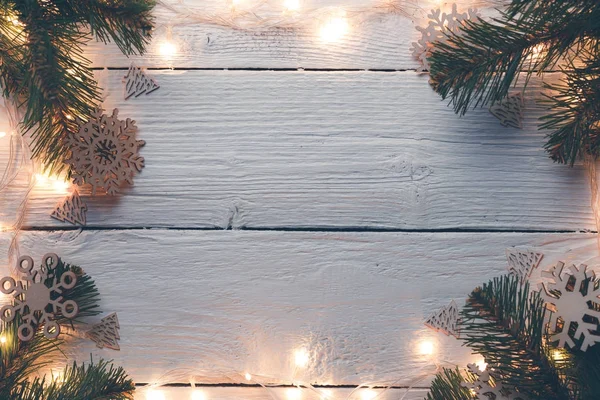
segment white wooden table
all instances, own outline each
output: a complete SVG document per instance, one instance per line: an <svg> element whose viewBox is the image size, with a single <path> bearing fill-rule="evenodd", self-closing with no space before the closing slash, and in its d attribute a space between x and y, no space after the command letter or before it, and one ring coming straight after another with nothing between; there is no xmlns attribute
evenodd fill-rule
<svg viewBox="0 0 600 400"><path fill-rule="evenodd" d="M21 252L37 257L55 250L64 260L82 266L97 282L103 296L102 309L118 312L121 328L121 352L97 349L86 341L72 341L68 355L74 359L109 358L124 366L137 383L189 384L189 376L204 384L241 384L246 371L266 381L321 384L339 399L346 398L351 390L328 385L356 385L368 382L394 382L395 387L378 398L397 399L423 375L432 377L435 363L467 364L475 358L455 340L430 331L422 325L424 318L453 299L461 300L478 284L505 271L504 248L512 246L533 246L558 252L595 244L593 235L583 232L595 229L585 169L554 165L542 149L545 134L535 127L542 109L534 103L538 80L526 94L527 106L523 130L502 127L486 110L476 110L461 119L428 87L428 76L414 72L418 64L410 56L410 43L419 37L413 24L422 24L424 15L379 14L363 20L339 43L324 45L311 29L246 32L201 23L173 27L172 33L181 49L173 59L165 62L157 47L174 15L158 5L156 38L147 56L132 58L140 66L157 68L149 72L162 87L150 95L124 101L122 78L130 62L113 46L90 45L89 52L101 84L108 89L104 109L120 108L120 116L136 119L147 166L119 198L97 197L89 200L88 226L80 231L49 218L50 210L63 195L40 186L34 189L20 243ZM272 393L258 387L202 387L206 399L267 399ZM11 224L25 182L1 198L0 220ZM175 385L160 389L166 399L188 399L192 389ZM312 1L313 7L339 5L369 6L371 0ZM294 351L305 348L310 358L305 369L294 366ZM419 354L423 340L434 344L433 355ZM0 161L7 162L7 140L0 139ZM276 396L293 399L291 388L277 388ZM10 235L0 232L0 249L7 250ZM415 390L406 399L423 398L425 390ZM305 389L301 399L317 398Z"/></svg>

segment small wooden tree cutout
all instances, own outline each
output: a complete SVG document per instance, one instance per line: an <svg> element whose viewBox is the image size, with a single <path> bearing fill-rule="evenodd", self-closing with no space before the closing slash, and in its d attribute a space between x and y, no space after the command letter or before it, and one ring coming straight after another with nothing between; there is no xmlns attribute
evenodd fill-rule
<svg viewBox="0 0 600 400"><path fill-rule="evenodd" d="M522 129L523 111L524 102L521 93L517 93L508 96L505 100L496 103L489 108L490 113L498 119L502 125Z"/></svg>
<svg viewBox="0 0 600 400"><path fill-rule="evenodd" d="M124 77L125 87L125 100L126 100L133 96L137 97L145 93L147 95L156 90L160 87L154 79L147 77L142 69L132 64L131 65L127 73Z"/></svg>
<svg viewBox="0 0 600 400"><path fill-rule="evenodd" d="M459 312L458 306L454 300L452 300L449 305L442 308L433 314L425 321L425 325L437 331L445 334L454 336L458 339L459 332L458 328Z"/></svg>
<svg viewBox="0 0 600 400"><path fill-rule="evenodd" d="M65 198L62 202L58 204L53 212L52 211L51 217L61 221L70 223L74 225L86 225L86 220L87 206L83 200L82 200L77 191L74 191L73 194Z"/></svg>
<svg viewBox="0 0 600 400"><path fill-rule="evenodd" d="M120 328L116 312L111 314L101 319L99 323L93 325L86 333L87 337L96 343L97 347L102 348L106 347L115 350L121 350L118 341L120 339L119 332Z"/></svg>
<svg viewBox="0 0 600 400"><path fill-rule="evenodd" d="M542 253L530 251L521 251L514 248L506 248L506 255L508 263L507 269L510 273L519 277L522 283L529 278L533 270L538 267L543 257Z"/></svg>

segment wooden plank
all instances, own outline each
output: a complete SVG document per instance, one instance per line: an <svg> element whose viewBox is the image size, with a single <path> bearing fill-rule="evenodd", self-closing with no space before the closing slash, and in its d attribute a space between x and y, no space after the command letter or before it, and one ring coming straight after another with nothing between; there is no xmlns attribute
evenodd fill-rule
<svg viewBox="0 0 600 400"><path fill-rule="evenodd" d="M318 388L314 391L306 388L269 388L207 387L194 388L188 387L168 387L146 388L137 388L135 395L135 400L212 400L216 399L223 400L237 400L241 399L248 400L369 400L373 399L382 400L422 400L428 391L424 389L411 389L407 394L406 389L390 389L386 390L374 389L362 389Z"/></svg>
<svg viewBox="0 0 600 400"><path fill-rule="evenodd" d="M23 232L20 249L39 260L46 251L58 252L65 261L80 265L95 279L102 294L102 310L118 313L121 329L121 351L99 350L87 341L73 339L67 352L68 359L110 358L127 369L137 382L188 382L191 376L198 383L245 382L245 372L261 377L259 382L330 384L393 383L398 386L427 384L420 379L433 375L436 362L463 365L477 360L457 340L428 330L421 324L427 316L453 299L460 301L477 285L504 272L506 267L504 249L510 246L532 246L546 254L542 266L547 267L566 254L572 260L584 261L592 268L599 264L596 239L593 234L444 233L355 233L212 231L152 230L119 231ZM308 365L304 369L294 364L295 352L303 348L308 354ZM420 354L420 344L430 340L435 350L432 355ZM0 250L7 251L8 233L0 234Z"/></svg>
<svg viewBox="0 0 600 400"><path fill-rule="evenodd" d="M342 1L320 0L301 1L301 10L295 14L285 14L282 6L283 1L264 1L236 0L238 11L232 11L230 0L186 0L184 5L170 0L171 9L159 4L155 9L156 29L153 33L153 41L144 57L128 58L122 55L116 46L92 42L88 46L87 55L95 67L127 67L132 60L140 65L152 67L203 68L287 68L366 69L413 69L420 66L412 56L412 42L419 40L420 34L414 26L426 26L429 9L440 7L438 2L422 2L402 1L392 2L364 0L346 0ZM336 42L324 41L320 35L323 25L340 12L345 13L348 24L348 32ZM480 1L462 0L456 2L461 12L473 6L481 9L483 15L490 15L499 1ZM207 23L198 23L198 18L192 18L194 12L212 21L236 21L235 29ZM175 54L167 57L161 53L161 47L167 41L177 48ZM257 19L267 20L262 27L255 27ZM444 11L451 11L451 3L442 4ZM392 6L397 7L395 13L386 11ZM172 9L178 10L183 14L175 14Z"/></svg>
<svg viewBox="0 0 600 400"><path fill-rule="evenodd" d="M485 110L476 110L461 119L428 87L427 77L410 72L388 73L350 72L346 73L215 71L153 71L162 88L149 95L123 101L122 71L111 71L99 79L110 89L104 108L119 107L121 116L136 119L140 137L148 143L140 150L147 164L133 185L116 198L97 197L89 201L88 225L107 227L252 228L333 228L568 230L595 229L590 203L590 192L584 168L554 164L542 150L545 132L537 131L537 119L542 111L528 91L524 130L503 127ZM65 195L43 185L33 191L26 225L31 226L65 226L49 217L53 205ZM25 187L17 187L5 194L4 223L12 222ZM6 162L8 140L0 138L0 164ZM538 81L531 86L534 92L540 88Z"/></svg>

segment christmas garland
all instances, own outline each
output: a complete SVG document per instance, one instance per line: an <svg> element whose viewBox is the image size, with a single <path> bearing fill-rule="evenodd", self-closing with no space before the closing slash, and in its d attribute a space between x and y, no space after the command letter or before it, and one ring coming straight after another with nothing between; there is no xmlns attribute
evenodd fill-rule
<svg viewBox="0 0 600 400"><path fill-rule="evenodd" d="M590 400L597 399L600 392L600 346L594 345L600 341L600 280L584 265L566 267L561 261L542 273L545 281L534 290L529 283L531 272L539 266L542 254L530 251L506 250L510 274L493 279L472 291L461 311L454 302L430 317L425 323L431 328L456 337L475 352L483 357L487 366L482 369L470 363L465 370L445 368L436 375L426 400Z"/></svg>
<svg viewBox="0 0 600 400"><path fill-rule="evenodd" d="M434 38L427 49L427 58L433 88L445 99L449 98L454 110L461 115L467 112L469 108L505 102L510 95L511 88L519 79L526 86L531 76L558 68L564 74L559 84L545 84L545 88L553 93L546 96L549 112L541 118L540 128L549 130L545 147L553 160L572 165L581 157L589 155L596 159L600 153L600 89L600 2L592 0L513 0L507 8L501 12L501 16L490 21L462 18L457 29L445 29L442 34L443 38Z"/></svg>
<svg viewBox="0 0 600 400"><path fill-rule="evenodd" d="M131 399L136 386L121 367L117 367L102 359L80 365L75 362L66 366L59 376L30 377L49 365L65 344L64 335L87 338L96 342L97 346L118 349L118 321L114 313L91 325L86 325L82 320L101 314L99 307L100 296L95 283L80 267L63 263L57 255L50 253L42 257L41 265L36 268L32 258L26 255L19 258L16 268L20 276L17 280L10 276L0 279L0 291L13 299L0 309L0 398L7 400L68 399L73 400L106 399Z"/></svg>

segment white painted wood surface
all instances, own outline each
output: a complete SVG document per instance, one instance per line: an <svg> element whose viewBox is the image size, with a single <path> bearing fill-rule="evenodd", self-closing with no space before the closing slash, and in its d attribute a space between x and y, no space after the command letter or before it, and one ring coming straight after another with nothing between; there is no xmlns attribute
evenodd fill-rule
<svg viewBox="0 0 600 400"><path fill-rule="evenodd" d="M80 265L95 279L103 296L102 309L108 313L117 311L121 327L121 351L100 350L87 340L73 340L68 356L86 361L91 351L94 358L107 357L124 366L137 382L187 382L183 377L193 375L196 382L214 383L239 380L247 372L273 382L309 382L319 384L356 384L368 382L393 382L399 386L414 384L424 375L432 375L436 362L463 365L476 359L455 339L428 330L421 324L428 315L454 298L460 302L477 285L504 272L506 268L504 249L510 246L532 246L546 254L541 266L547 266L566 256L598 263L595 234L447 233L375 233L188 231L153 229L152 230L60 232L24 232L20 244L37 260L47 251L57 251L65 261ZM297 369L294 364L294 351L304 347L310 356L309 367ZM435 352L431 357L419 353L420 343L425 340L434 342ZM2 234L0 248L7 248L8 234Z"/></svg>
<svg viewBox="0 0 600 400"><path fill-rule="evenodd" d="M375 4L369 0L306 0L305 9L344 6L352 16L350 33L337 43L325 44L318 38L319 17L299 29L235 30L204 24L172 26L172 36L180 53L168 60L158 50L170 25L181 20L158 5L156 37L147 56L131 58L140 66L177 69L150 72L162 87L152 94L124 102L120 70L96 70L101 85L108 89L104 108L119 107L121 116L136 119L147 165L121 197L89 199L88 231L60 231L66 226L49 218L51 208L64 196L49 185L38 185L32 193L20 250L39 258L45 251L57 251L66 261L82 265L99 283L105 312L117 311L122 328L121 353L96 349L92 343L74 340L67 355L80 361L105 356L124 366L137 382L187 383L189 375L204 383L243 383L244 371L283 383L352 384L390 382L400 386L428 384L435 361L462 365L475 359L453 339L427 330L421 323L425 316L454 299L461 300L478 284L505 271L504 248L515 245L532 246L547 253L543 266L563 256L598 264L596 238L591 234L549 232L595 230L585 170L552 164L541 148L545 133L536 130L536 119L543 111L534 103L538 80L527 94L525 130L505 129L485 110L477 110L460 119L428 86L426 76L410 71L418 66L410 54L411 42L418 38L413 21L420 24L434 2L421 1L407 14L355 13ZM287 399L286 388L269 393L259 388L202 387L207 399ZM96 68L128 68L130 61L110 46L91 44L87 52ZM0 195L0 224L11 225L25 186L24 173L10 191ZM184 0L186 5L217 13L228 9L225 0ZM368 72L248 71L253 68L296 69L410 70L402 72ZM296 370L291 361L296 348L306 347L312 356L307 370ZM161 388L166 400L191 398L191 388ZM488 16L496 2L460 0L460 8L475 6ZM423 339L434 341L436 350L431 358L415 353ZM411 232L297 232L315 228L321 230L406 230ZM10 233L0 233L0 255L4 260ZM0 139L0 166L7 162L7 138ZM334 389L334 399L348 399L349 389ZM402 399L402 388L377 398ZM424 390L409 393L406 399L424 398ZM200 231L205 228L235 229L231 231ZM244 71L195 70L240 68ZM0 130L6 130L6 122L0 115ZM148 398L142 388L135 399ZM277 11L278 3L264 3Z"/></svg>
<svg viewBox="0 0 600 400"><path fill-rule="evenodd" d="M584 168L555 165L542 150L545 133L535 130L541 110L529 95L524 130L503 127L487 110L477 110L460 119L428 86L427 77L410 72L387 73L347 72L152 71L161 88L150 95L123 101L122 71L111 71L98 77L109 89L105 109L119 108L121 117L136 118L140 137L148 143L141 150L147 165L135 179L135 185L118 198L97 197L89 200L88 225L98 227L258 228L331 228L565 230L594 229L594 221L590 205L590 193ZM26 226L65 226L47 215L64 194L42 186L33 191ZM23 192L22 186L11 191L15 208ZM540 87L534 83L531 93Z"/></svg>

